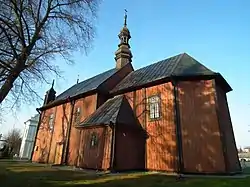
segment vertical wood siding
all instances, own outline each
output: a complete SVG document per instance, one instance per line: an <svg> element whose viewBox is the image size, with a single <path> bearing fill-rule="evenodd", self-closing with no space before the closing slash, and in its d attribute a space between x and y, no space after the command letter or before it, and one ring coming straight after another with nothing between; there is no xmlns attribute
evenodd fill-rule
<svg viewBox="0 0 250 187"><path fill-rule="evenodd" d="M142 133L138 132L138 130L133 129L129 128L129 123L128 125L124 124L116 124L116 130L115 151L115 170L121 171L123 170L127 170L144 169L145 162L144 157L144 152L145 141Z"/></svg>
<svg viewBox="0 0 250 187"><path fill-rule="evenodd" d="M54 130L51 144L49 158L49 163L57 164L61 164L62 160L62 156L63 146L65 145L66 135L67 129L70 122L70 117L71 107L70 103L67 103L57 106L55 120L54 126Z"/></svg>
<svg viewBox="0 0 250 187"><path fill-rule="evenodd" d="M215 88L213 88L212 80L208 80L204 81L187 81L178 83L179 93L180 117L181 115L180 123L182 134L183 160L184 158L184 172L205 172L209 173L218 172L224 172L225 170L224 160L221 141L220 138L220 133L218 121L216 112L215 103Z"/></svg>
<svg viewBox="0 0 250 187"><path fill-rule="evenodd" d="M226 154L227 167L229 172L237 172L241 170L239 161L238 156L237 148L236 146L234 134L232 124L228 106L227 101L226 94L217 84L216 89L218 105L218 113L219 121L221 126L223 137Z"/></svg>
<svg viewBox="0 0 250 187"><path fill-rule="evenodd" d="M32 159L33 162L39 162L44 163L48 162L48 158L50 151L51 140L52 134L54 132L50 132L49 123L49 116L52 114L54 114L55 116L56 108L55 106L54 108L48 109L42 112L41 117L40 125L39 126L38 133L36 139L36 143L34 147L35 150L34 151Z"/></svg>
<svg viewBox="0 0 250 187"><path fill-rule="evenodd" d="M79 166L83 168L94 169L102 169L103 165L103 158L107 156L105 154L104 156L105 132L105 127L101 126L99 127L95 127L85 128L81 130L81 137L80 150L81 150L79 162ZM91 146L91 135L93 132L96 133L98 142L96 146L92 147Z"/></svg>
<svg viewBox="0 0 250 187"><path fill-rule="evenodd" d="M105 127L89 128L81 129L80 131L81 135L80 138L80 142L78 164L79 167L86 168L97 169L108 170L110 167L111 141L111 137L112 131L110 127L106 126ZM92 132L97 132L99 141L98 146L98 147L93 148L95 149L89 147L90 145L90 136Z"/></svg>
<svg viewBox="0 0 250 187"><path fill-rule="evenodd" d="M141 90L136 90L134 93L134 110L139 121L142 127L145 128L145 118L147 114L146 110L145 112L145 107L147 99L144 94L144 89L139 89Z"/></svg>
<svg viewBox="0 0 250 187"><path fill-rule="evenodd" d="M134 100L134 96L133 92L129 92L124 94L129 103L132 109L133 108L135 110L134 102L135 98Z"/></svg>
<svg viewBox="0 0 250 187"><path fill-rule="evenodd" d="M106 126L104 130L104 148L103 148L104 150L102 164L102 168L100 169L107 170L110 168L111 152L111 148L112 130L110 127Z"/></svg>
<svg viewBox="0 0 250 187"><path fill-rule="evenodd" d="M177 150L176 143L176 131L174 113L174 109L173 111L174 106L173 87L171 83L166 83L160 85L151 87L146 89L146 96L149 97L156 94L160 94L161 100L161 106L160 110L161 112L159 120L152 121L149 117L149 113L147 116L147 127L146 127L148 135L147 144L147 168L151 170L159 170L172 171L176 171L177 167L177 155L176 148Z"/></svg>
<svg viewBox="0 0 250 187"><path fill-rule="evenodd" d="M174 118L173 103L173 88L171 82L163 84L143 89L137 90L135 95L133 92L126 93L125 95L129 102L132 108L133 108L140 123L146 132L148 137L146 141L146 154L145 162L146 169L151 170L155 170L176 171L177 167L176 136L176 131ZM153 121L149 119L148 106L147 102L147 98L151 96L160 93L161 97L161 118L157 120Z"/></svg>
<svg viewBox="0 0 250 187"><path fill-rule="evenodd" d="M107 101L109 97L108 96L107 94L98 93L97 96L97 108L98 108Z"/></svg>
<svg viewBox="0 0 250 187"><path fill-rule="evenodd" d="M61 164L62 160L62 156L63 146L65 146L66 136L67 130L69 126L70 122L71 114L71 108L72 106L69 102L64 104L60 105L50 109L45 110L42 114L41 124L39 128L35 149L32 160L36 162L43 162L47 163ZM76 129L74 126L76 125L74 121L74 115L73 113L72 126L69 138L69 152L67 162L67 164L72 165L77 165L78 161L79 150L80 144L80 129ZM80 99L76 101L74 108L74 112L77 107L81 107L81 117L80 121L84 120L88 116L96 110L97 94L89 96ZM53 112L54 116L54 126L53 133L49 131L48 121L49 117Z"/></svg>
<svg viewBox="0 0 250 187"><path fill-rule="evenodd" d="M82 132L80 133L81 130L83 131L86 129L80 129L74 127L75 125L74 121L73 119L72 121L72 126L70 134L69 143L69 150L67 163L70 165L77 165L79 152L80 141L81 139L80 134L84 134L84 132ZM78 107L82 108L81 109L81 117L80 121L82 121L96 110L97 98L97 94L93 94L95 95L88 96L80 99L76 101L74 108L74 113L76 109ZM74 115L73 118L74 119Z"/></svg>

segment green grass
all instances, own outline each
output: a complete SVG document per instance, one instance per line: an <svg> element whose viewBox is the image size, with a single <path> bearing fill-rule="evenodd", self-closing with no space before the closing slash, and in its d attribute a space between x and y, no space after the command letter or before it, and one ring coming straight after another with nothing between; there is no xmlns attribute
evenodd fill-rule
<svg viewBox="0 0 250 187"><path fill-rule="evenodd" d="M250 175L250 167L245 168L243 169L243 173L248 174Z"/></svg>
<svg viewBox="0 0 250 187"><path fill-rule="evenodd" d="M237 179L219 178L187 178L177 181L175 177L161 175L157 174L143 173L139 173L116 175L101 175L103 176L89 175L88 173L84 172L64 170L58 170L45 165L34 164L22 162L18 162L0 161L0 186L3 187L35 187L33 186L40 187L44 186L47 187L57 187L61 186L68 187L78 187L82 186L101 187L113 187L117 186L122 187L130 187L134 186L137 187L141 186L146 187L158 187L162 186L177 187L194 187L198 186L207 187L229 187L233 186L242 187L248 186L250 183L250 178ZM250 173L250 168L248 172Z"/></svg>

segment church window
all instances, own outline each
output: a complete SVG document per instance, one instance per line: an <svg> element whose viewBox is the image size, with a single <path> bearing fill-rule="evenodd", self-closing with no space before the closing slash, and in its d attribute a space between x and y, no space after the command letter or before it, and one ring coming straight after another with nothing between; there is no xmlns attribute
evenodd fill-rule
<svg viewBox="0 0 250 187"><path fill-rule="evenodd" d="M126 40L126 36L123 36L123 42L126 43L127 41Z"/></svg>
<svg viewBox="0 0 250 187"><path fill-rule="evenodd" d="M156 119L160 118L160 97L159 95L156 95L152 96L148 98L149 108L149 115L150 119Z"/></svg>
<svg viewBox="0 0 250 187"><path fill-rule="evenodd" d="M127 43L127 37L125 36L121 36L121 42L123 43Z"/></svg>
<svg viewBox="0 0 250 187"><path fill-rule="evenodd" d="M74 120L75 124L76 124L80 123L81 113L81 108L79 107L77 107L75 111L75 116Z"/></svg>
<svg viewBox="0 0 250 187"><path fill-rule="evenodd" d="M49 117L49 128L50 132L52 132L54 127L54 114L51 114Z"/></svg>
<svg viewBox="0 0 250 187"><path fill-rule="evenodd" d="M98 138L96 133L94 131L91 135L91 138L90 147L94 147L97 146L98 142Z"/></svg>

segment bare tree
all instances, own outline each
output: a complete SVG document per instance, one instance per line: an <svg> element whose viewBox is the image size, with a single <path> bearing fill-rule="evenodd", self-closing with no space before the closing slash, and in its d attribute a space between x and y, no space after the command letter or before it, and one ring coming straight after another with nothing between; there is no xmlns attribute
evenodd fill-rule
<svg viewBox="0 0 250 187"><path fill-rule="evenodd" d="M11 153L12 155L20 153L19 152L19 151L21 144L22 140L21 133L19 129L13 128L15 129L10 130L7 134L8 135L4 136L4 141L5 139L7 143L11 150Z"/></svg>
<svg viewBox="0 0 250 187"><path fill-rule="evenodd" d="M60 76L60 70L52 61L57 55L63 57L67 62L72 63L70 56L72 52L78 49L87 52L94 37L94 22L97 10L99 4L99 0L0 0L0 104L5 100L7 95L11 95L11 101L17 102L22 99L29 100L39 96L33 86L37 83L41 83L48 82L48 75L52 72Z"/></svg>

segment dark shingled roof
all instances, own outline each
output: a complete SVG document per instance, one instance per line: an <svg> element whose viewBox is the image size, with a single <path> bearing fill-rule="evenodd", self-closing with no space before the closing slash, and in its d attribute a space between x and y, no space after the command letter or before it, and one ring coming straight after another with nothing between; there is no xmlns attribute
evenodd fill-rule
<svg viewBox="0 0 250 187"><path fill-rule="evenodd" d="M116 68L112 69L97 75L93 77L83 81L79 83L74 85L56 97L56 100L62 100L66 99L70 96L71 97L73 97L80 94L86 93L90 91L92 91L98 88L99 84L100 85L106 80L114 74L117 70L115 69Z"/></svg>
<svg viewBox="0 0 250 187"><path fill-rule="evenodd" d="M166 78L172 76L188 76L211 75L215 75L216 73L207 68L203 65L187 54L183 53L158 62L142 68L132 72L121 81L111 92L112 93L133 87L145 85L145 84Z"/></svg>
<svg viewBox="0 0 250 187"><path fill-rule="evenodd" d="M91 125L98 124L110 124L110 122L116 123L116 122L120 108L124 98L124 96L120 95L108 100L102 105L92 114L82 122L78 125L81 126Z"/></svg>

